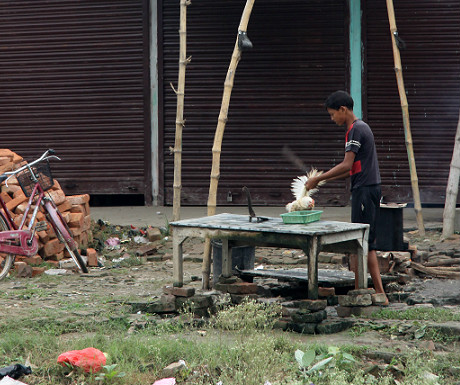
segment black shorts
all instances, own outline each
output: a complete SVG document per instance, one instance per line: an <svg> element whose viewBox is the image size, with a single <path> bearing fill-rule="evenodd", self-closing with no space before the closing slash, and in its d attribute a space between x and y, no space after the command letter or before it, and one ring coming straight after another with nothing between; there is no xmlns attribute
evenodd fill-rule
<svg viewBox="0 0 460 385"><path fill-rule="evenodd" d="M381 189L380 185L373 185L369 186L362 186L352 190L352 200L351 221L354 223L362 223L370 225L368 244L369 246L369 250L376 250L376 228L380 209Z"/></svg>

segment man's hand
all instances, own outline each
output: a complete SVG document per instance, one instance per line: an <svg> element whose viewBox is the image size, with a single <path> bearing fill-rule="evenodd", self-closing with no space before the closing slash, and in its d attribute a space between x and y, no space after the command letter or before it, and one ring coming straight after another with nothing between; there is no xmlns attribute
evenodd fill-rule
<svg viewBox="0 0 460 385"><path fill-rule="evenodd" d="M308 180L305 184L306 189L309 190L314 189L318 184L320 180L316 177L312 177L308 179Z"/></svg>

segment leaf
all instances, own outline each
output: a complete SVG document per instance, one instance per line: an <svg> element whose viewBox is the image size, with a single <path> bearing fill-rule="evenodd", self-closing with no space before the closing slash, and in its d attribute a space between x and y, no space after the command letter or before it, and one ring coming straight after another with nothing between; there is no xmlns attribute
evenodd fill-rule
<svg viewBox="0 0 460 385"><path fill-rule="evenodd" d="M309 367L314 361L316 357L316 354L314 350L310 350L306 352L305 352L302 359L302 366L305 367Z"/></svg>
<svg viewBox="0 0 460 385"><path fill-rule="evenodd" d="M295 358L299 365L302 366L302 362L304 354L304 352L298 349L295 352Z"/></svg>
<svg viewBox="0 0 460 385"><path fill-rule="evenodd" d="M340 352L340 348L335 346L329 346L328 349L328 353L334 355L334 356L338 354Z"/></svg>
<svg viewBox="0 0 460 385"><path fill-rule="evenodd" d="M343 358L352 362L356 362L356 361L352 355L348 353L343 353Z"/></svg>
<svg viewBox="0 0 460 385"><path fill-rule="evenodd" d="M329 362L333 360L333 357L329 357L321 361L314 365L311 369L307 371L307 373L311 373L312 372L320 369L327 365Z"/></svg>

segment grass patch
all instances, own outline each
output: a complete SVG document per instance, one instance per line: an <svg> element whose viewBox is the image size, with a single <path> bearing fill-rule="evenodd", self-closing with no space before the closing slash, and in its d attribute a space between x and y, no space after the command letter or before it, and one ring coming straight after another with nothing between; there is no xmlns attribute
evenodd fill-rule
<svg viewBox="0 0 460 385"><path fill-rule="evenodd" d="M448 309L438 308L434 308L415 307L402 311L398 311L387 309L382 309L375 313L373 313L372 318L376 319L391 320L389 319L404 320L423 320L428 321L437 322L460 321L460 314L452 311Z"/></svg>

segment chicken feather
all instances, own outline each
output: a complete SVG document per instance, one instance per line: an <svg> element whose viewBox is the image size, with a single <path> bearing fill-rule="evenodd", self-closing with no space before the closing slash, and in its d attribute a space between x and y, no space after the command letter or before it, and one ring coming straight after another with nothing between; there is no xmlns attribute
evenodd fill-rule
<svg viewBox="0 0 460 385"><path fill-rule="evenodd" d="M307 175L299 176L292 181L291 186L291 190L295 198L293 202L287 204L286 209L288 212L313 209L315 203L312 195L318 191L318 187L307 191L305 184L309 178L315 177L321 175L323 172L313 168ZM325 181L319 182L317 187L324 185Z"/></svg>

